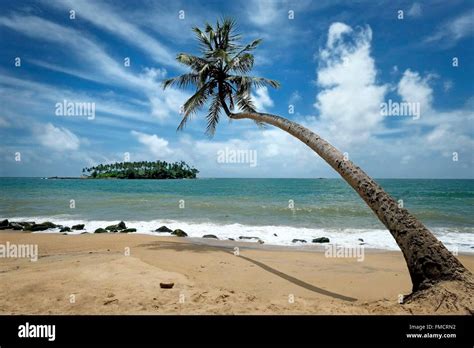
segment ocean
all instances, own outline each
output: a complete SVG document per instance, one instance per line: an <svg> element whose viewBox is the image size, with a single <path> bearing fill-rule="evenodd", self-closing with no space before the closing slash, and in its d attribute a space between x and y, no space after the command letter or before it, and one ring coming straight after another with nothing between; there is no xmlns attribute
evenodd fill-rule
<svg viewBox="0 0 474 348"><path fill-rule="evenodd" d="M76 179L58 180L35 178L0 178L0 217L16 221L48 221L69 226L83 222L87 231L92 232L96 229L122 220L140 232L152 234L155 229L163 225L184 230L192 237L200 237L205 234L213 234L222 239L250 236L258 237L268 244L283 245L301 245L301 243L292 243L292 239L305 239L310 245L312 238L329 237L332 243L343 245L358 245L363 238L365 247L393 250L399 249L390 234L355 192L341 179L229 179L165 180L86 180ZM474 180L388 179L378 179L379 184L397 200L402 200L405 207L425 224L451 250L474 253Z"/></svg>

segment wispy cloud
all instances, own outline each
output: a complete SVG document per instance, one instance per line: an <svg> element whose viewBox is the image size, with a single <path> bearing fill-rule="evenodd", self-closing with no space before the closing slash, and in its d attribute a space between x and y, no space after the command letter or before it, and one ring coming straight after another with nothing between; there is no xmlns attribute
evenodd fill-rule
<svg viewBox="0 0 474 348"><path fill-rule="evenodd" d="M101 72L102 77L107 77L109 83L119 83L125 81L131 84L140 85L142 81L138 78L129 72L114 59L106 53L104 49L97 44L84 33L35 16L24 16L14 15L10 17L0 17L0 25L7 27L31 38L58 44L60 49L67 52L74 52L72 58L79 62L86 62L88 65L88 76ZM62 70L73 74L75 70L62 68ZM85 78L85 73L79 76Z"/></svg>
<svg viewBox="0 0 474 348"><path fill-rule="evenodd" d="M453 18L451 18L441 25L438 28L433 34L425 38L423 42L430 44L437 44L444 48L448 48L454 46L457 42L474 34L474 10L472 10Z"/></svg>
<svg viewBox="0 0 474 348"><path fill-rule="evenodd" d="M180 69L181 68L174 59L175 55L171 50L156 39L152 37L126 19L123 15L116 11L116 9L102 2L90 1L82 1L63 0L59 1L44 2L45 4L68 11L72 9L76 11L80 17L88 21L97 27L119 37L130 44L139 48L157 62L164 65Z"/></svg>
<svg viewBox="0 0 474 348"><path fill-rule="evenodd" d="M140 74L135 74L109 55L104 49L85 34L74 29L65 27L47 20L34 16L22 16L14 15L10 17L0 17L0 24L34 39L51 42L59 45L78 62L82 69L66 67L34 59L33 63L48 69L65 73L85 79L115 86L121 86L136 91L140 91L149 99L150 115L155 116L161 121L167 120L170 115L179 112L180 105L187 99L187 93L171 88L167 91L163 91L157 78L163 78L166 73L164 69L157 69L145 68Z"/></svg>

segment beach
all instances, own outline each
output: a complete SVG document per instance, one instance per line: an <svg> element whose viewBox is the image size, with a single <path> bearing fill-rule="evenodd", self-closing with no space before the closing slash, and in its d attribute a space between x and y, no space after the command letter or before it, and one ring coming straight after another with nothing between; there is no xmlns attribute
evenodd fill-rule
<svg viewBox="0 0 474 348"><path fill-rule="evenodd" d="M411 293L410 278L401 252L366 248L363 261L348 257L327 257L322 246L293 247L262 245L258 243L189 238L155 236L137 233L118 233L66 235L55 233L29 233L6 230L0 232L0 244L25 245L38 245L38 260L8 257L0 259L0 314L265 314L467 314L470 308L456 308L432 301L404 304L399 303L400 296ZM474 268L474 255L462 253L458 258L472 272ZM171 289L160 288L160 283L175 283Z"/></svg>

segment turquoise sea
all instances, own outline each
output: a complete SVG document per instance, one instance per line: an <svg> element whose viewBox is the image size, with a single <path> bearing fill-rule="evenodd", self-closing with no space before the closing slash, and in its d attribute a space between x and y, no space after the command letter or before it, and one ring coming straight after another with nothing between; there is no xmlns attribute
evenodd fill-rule
<svg viewBox="0 0 474 348"><path fill-rule="evenodd" d="M388 232L357 194L342 179L213 179L179 180L85 180L78 179L58 180L34 178L0 178L0 217L16 220L47 220L67 225L84 222L88 232L107 223L123 220L131 227L136 227L140 232L149 233L164 223L173 228L183 228L191 237L211 233L221 238L235 238L242 235L258 236L270 244L292 245L292 238L307 239L326 235L335 243L354 243L361 237L368 247L396 249L396 245ZM456 248L460 251L474 252L474 180L383 179L377 180L394 198L403 200L403 204L438 236L447 246Z"/></svg>

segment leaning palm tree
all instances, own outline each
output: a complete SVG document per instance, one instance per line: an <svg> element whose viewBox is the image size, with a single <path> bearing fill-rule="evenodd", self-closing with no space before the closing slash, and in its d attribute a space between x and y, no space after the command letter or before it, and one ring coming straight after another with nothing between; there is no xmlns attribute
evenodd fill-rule
<svg viewBox="0 0 474 348"><path fill-rule="evenodd" d="M177 130L182 130L191 117L204 106L208 106L207 123L207 133L212 136L223 112L230 120L249 119L260 125L267 124L277 127L297 138L313 150L329 164L360 196L390 232L403 253L411 277L414 293L427 288L443 280L468 280L472 285L472 275L448 249L417 219L402 207L359 167L349 160L337 149L314 132L292 121L276 115L256 111L251 99L251 90L262 86L279 87L279 82L269 79L247 75L253 69L254 59L253 52L262 40L256 40L246 45L239 44L240 36L235 33L233 20L223 19L213 27L209 24L202 30L196 27L193 30L199 40L201 55L197 56L184 53L177 54L177 61L188 67L191 72L163 81L163 89L174 85L183 88L194 86L196 91L184 104L184 114Z"/></svg>

